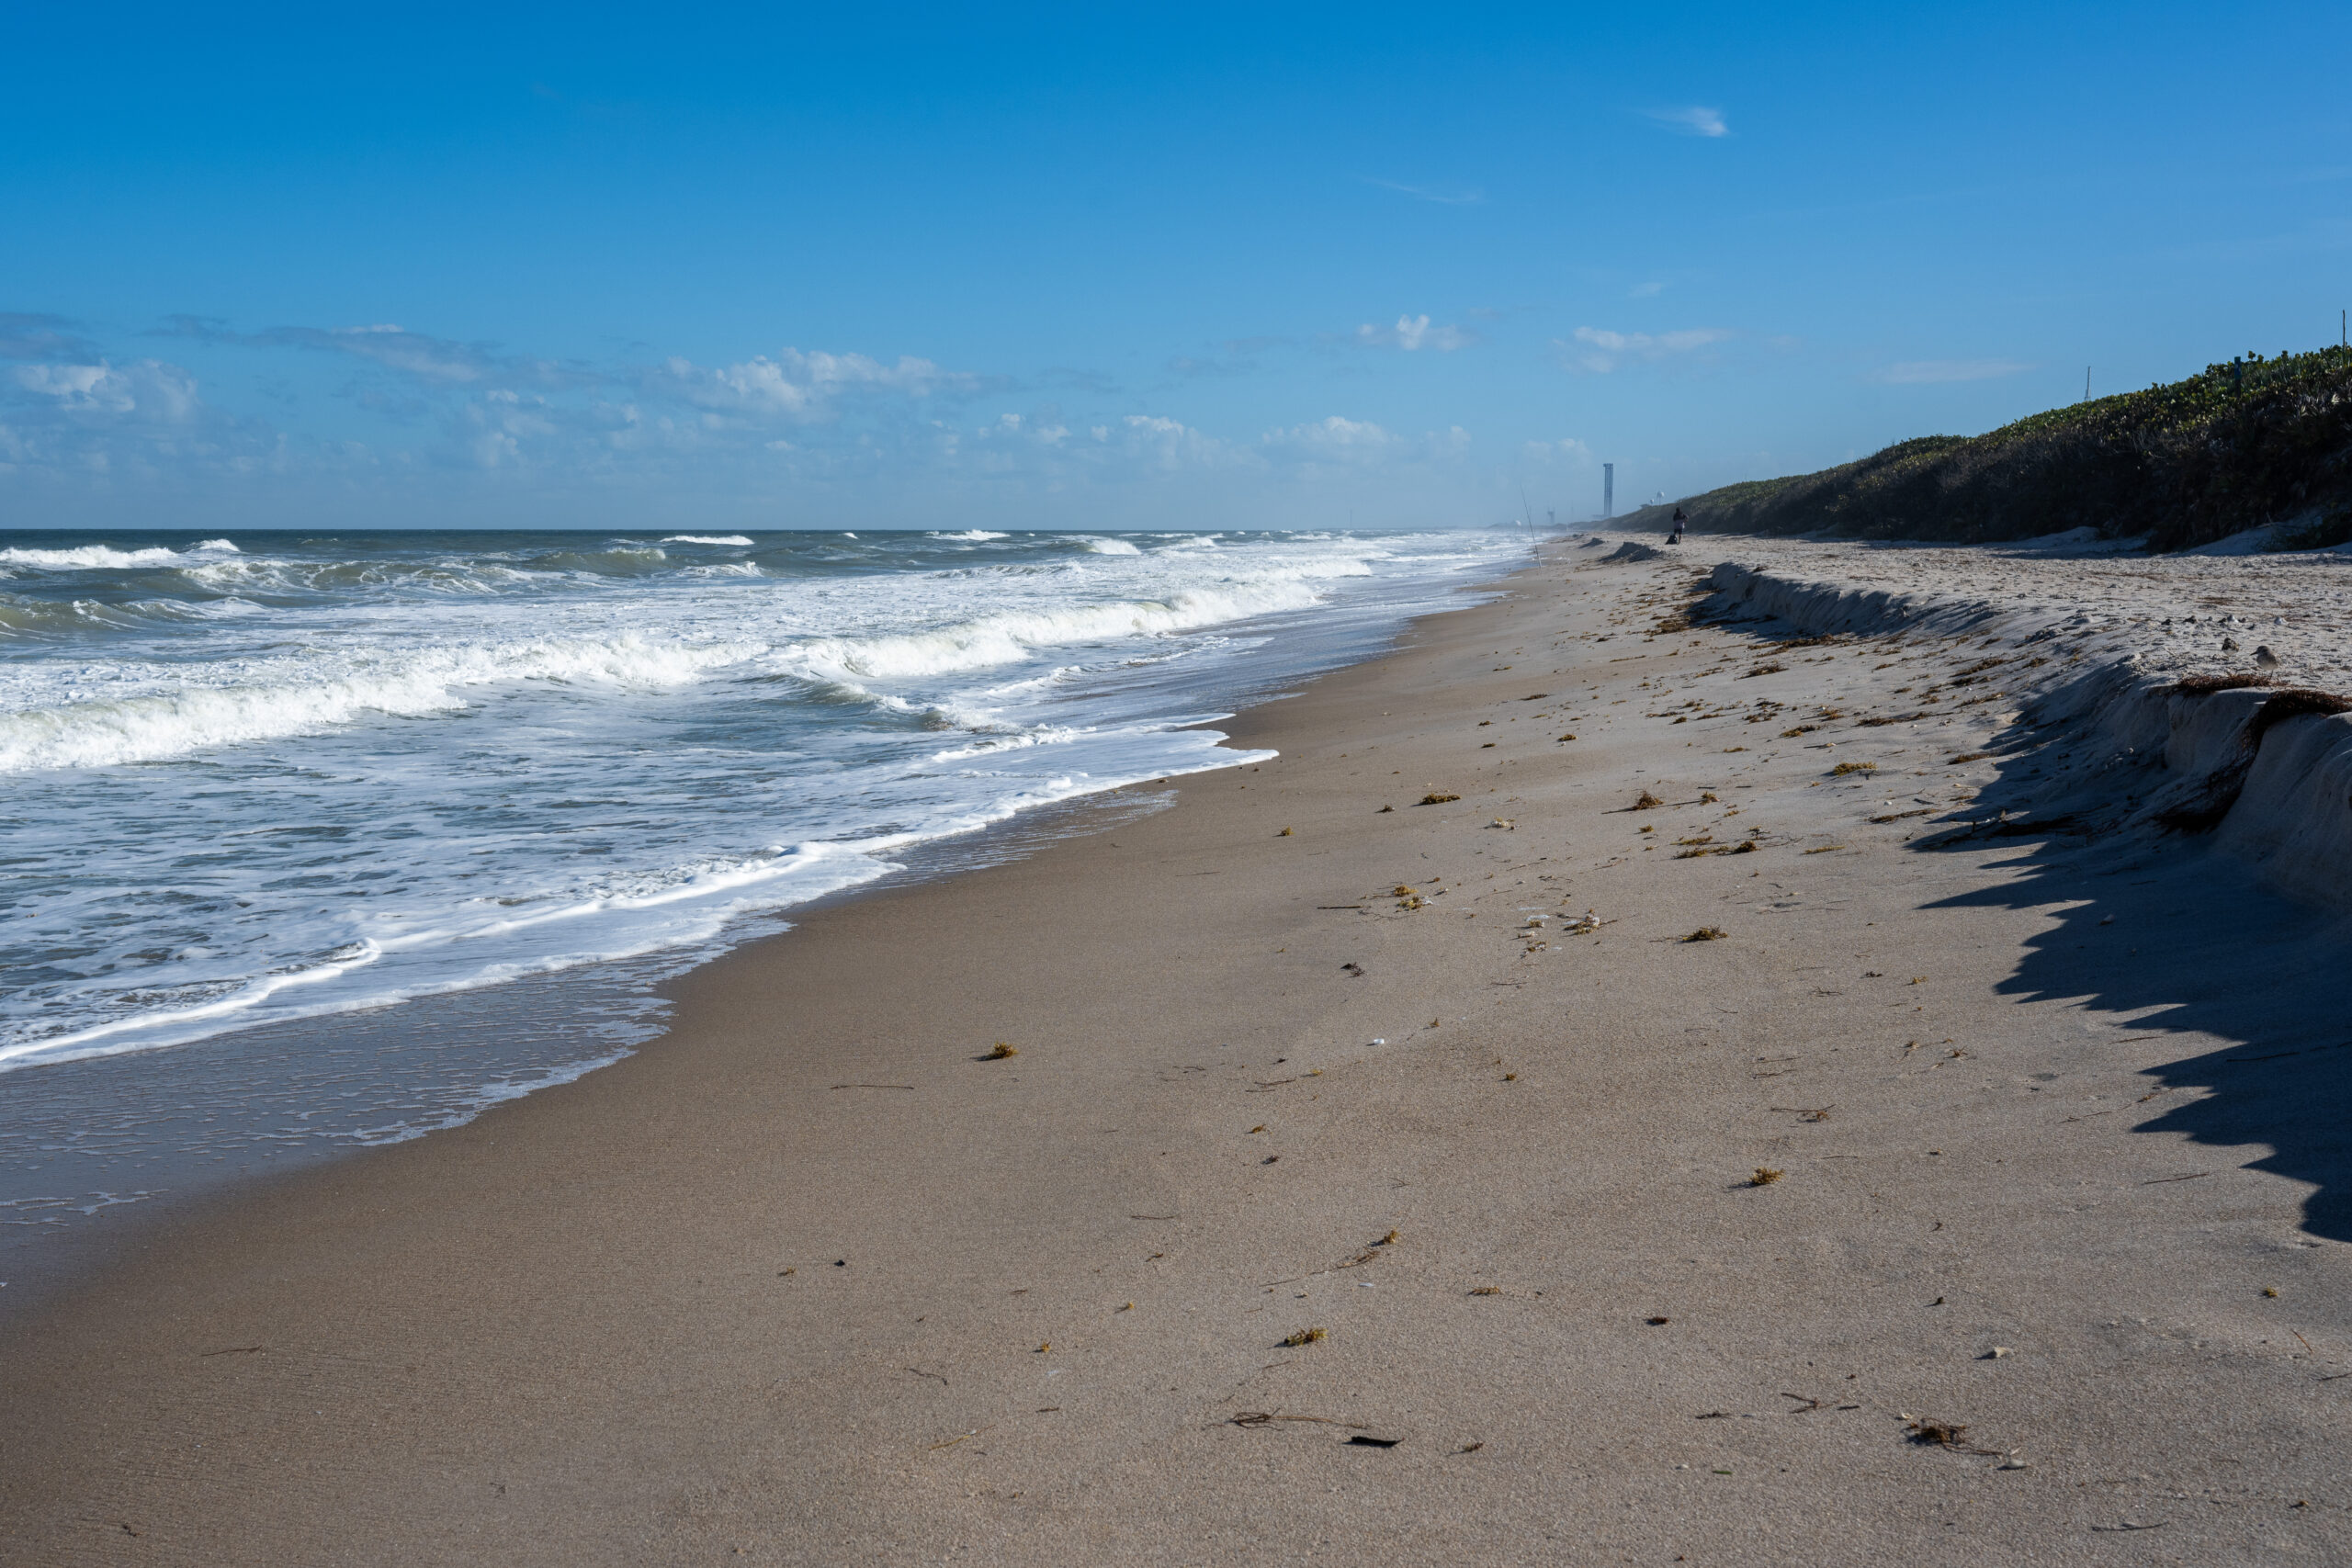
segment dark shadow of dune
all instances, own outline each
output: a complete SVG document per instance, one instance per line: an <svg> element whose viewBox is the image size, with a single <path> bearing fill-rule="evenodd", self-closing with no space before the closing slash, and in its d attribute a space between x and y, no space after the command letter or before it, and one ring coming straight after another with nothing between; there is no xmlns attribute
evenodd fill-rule
<svg viewBox="0 0 2352 1568"><path fill-rule="evenodd" d="M2188 836L2089 842L2064 833L2018 842L2017 879L1928 907L2038 910L2055 920L1998 991L2021 1000L2069 1000L2132 1034L2194 1038L2199 1052L2143 1072L2153 1087L2146 1099L2114 1111L2144 1133L2174 1133L2242 1156L2247 1145L2268 1145L2271 1154L2235 1163L2310 1184L2302 1224L2312 1235L2352 1242L2352 921L2265 890L2246 865ZM1955 830L1913 845L1925 852L1984 852L1995 847L1988 831Z"/></svg>
<svg viewBox="0 0 2352 1568"><path fill-rule="evenodd" d="M2083 1015L2109 1015L2076 1036L2052 1039L2043 1067L2059 1067L2096 1033L2176 1037L2197 1053L2142 1071L2151 1088L2133 1102L2106 1111L2140 1133L2172 1133L2229 1153L2235 1164L2309 1184L2301 1224L2310 1235L2352 1243L2352 916L2299 902L2265 887L2247 863L2215 850L2204 833L2110 830L2122 792L2149 787L2148 777L2097 776L2066 765L2085 739L2077 724L2043 729L2017 726L1989 743L1999 773L1967 807L1908 845L1913 852L2009 859L2012 881L1924 907L2034 910L2054 921L1997 991L2020 1000L2072 1000ZM1757 656L1812 637L1781 617L1728 613L1720 597L1700 597L1689 619L1748 638ZM2196 1179L2188 1170L2127 1179ZM2086 1072L2111 1072L2084 1052ZM2246 1159L2247 1145L2268 1145L2270 1154Z"/></svg>

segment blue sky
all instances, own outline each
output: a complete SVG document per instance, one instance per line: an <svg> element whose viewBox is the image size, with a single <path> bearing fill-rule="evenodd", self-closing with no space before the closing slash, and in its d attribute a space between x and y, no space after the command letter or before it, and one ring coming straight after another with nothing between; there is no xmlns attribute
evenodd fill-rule
<svg viewBox="0 0 2352 1568"><path fill-rule="evenodd" d="M2235 354L2329 343L2352 293L2352 7L2321 6L1623 7L190 7L17 5L0 109L0 525L54 526L1227 526L1452 525L1596 510L1603 459L1626 501L1836 463L1915 434L1975 432L2081 395L2175 378Z"/></svg>

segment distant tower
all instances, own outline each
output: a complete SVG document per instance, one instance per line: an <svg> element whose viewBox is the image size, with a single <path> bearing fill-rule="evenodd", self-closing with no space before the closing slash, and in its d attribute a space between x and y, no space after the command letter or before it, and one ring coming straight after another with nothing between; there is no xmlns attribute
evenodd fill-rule
<svg viewBox="0 0 2352 1568"><path fill-rule="evenodd" d="M1604 477L1603 520L1613 518L1613 463L1603 463Z"/></svg>

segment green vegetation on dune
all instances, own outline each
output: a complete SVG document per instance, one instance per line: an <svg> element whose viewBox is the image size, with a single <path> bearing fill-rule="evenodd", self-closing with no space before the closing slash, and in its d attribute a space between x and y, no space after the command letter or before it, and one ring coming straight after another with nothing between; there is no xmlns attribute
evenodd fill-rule
<svg viewBox="0 0 2352 1568"><path fill-rule="evenodd" d="M1863 459L1812 474L1734 484L1679 502L1695 528L1713 531L1984 542L2023 538L2088 527L2109 538L2146 535L2154 550L2190 548L2263 524L2282 523L2279 546L2308 548L2352 538L2352 350L2336 348L2221 363L2188 379L2045 412L1976 437L1928 436L1903 442ZM1674 509L1671 502L1629 513L1624 525L1663 527Z"/></svg>

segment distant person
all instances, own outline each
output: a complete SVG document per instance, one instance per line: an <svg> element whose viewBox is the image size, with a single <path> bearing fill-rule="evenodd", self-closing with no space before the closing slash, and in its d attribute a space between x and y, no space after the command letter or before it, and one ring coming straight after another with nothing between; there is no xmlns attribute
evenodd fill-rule
<svg viewBox="0 0 2352 1568"><path fill-rule="evenodd" d="M1672 515L1669 543L1678 546L1681 543L1687 521L1686 514L1679 506Z"/></svg>

